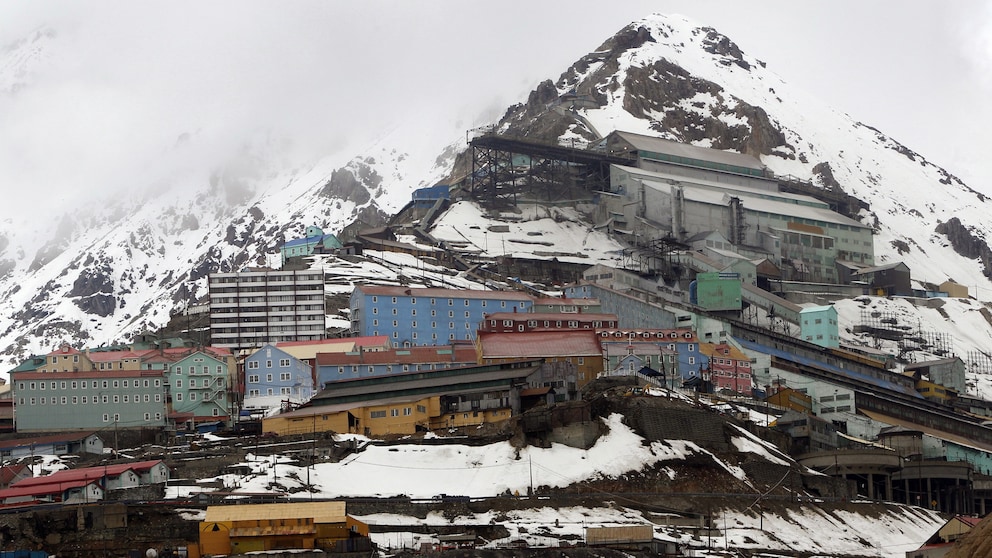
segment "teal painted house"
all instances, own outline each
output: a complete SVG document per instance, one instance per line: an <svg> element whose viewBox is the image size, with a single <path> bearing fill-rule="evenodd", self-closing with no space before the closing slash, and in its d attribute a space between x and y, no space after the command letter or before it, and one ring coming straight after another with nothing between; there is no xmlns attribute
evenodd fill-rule
<svg viewBox="0 0 992 558"><path fill-rule="evenodd" d="M824 347L833 348L839 347L839 331L837 311L835 307L830 305L823 306L806 306L800 312L800 338L804 340Z"/></svg>
<svg viewBox="0 0 992 558"><path fill-rule="evenodd" d="M11 372L16 418L17 432L60 432L86 430L165 427L166 423L166 406L162 372L151 370L117 370L113 371L49 372Z"/></svg>
<svg viewBox="0 0 992 558"><path fill-rule="evenodd" d="M171 409L169 418L175 421L176 425L185 424L189 426L198 422L209 420L226 420L229 415L229 373L226 359L201 351L196 351L170 364L166 381Z"/></svg>
<svg viewBox="0 0 992 558"><path fill-rule="evenodd" d="M287 258L305 256L318 252L334 250L342 247L341 243L333 234L325 234L323 230L315 225L307 226L304 238L291 240L282 245L281 250L282 261L285 265Z"/></svg>

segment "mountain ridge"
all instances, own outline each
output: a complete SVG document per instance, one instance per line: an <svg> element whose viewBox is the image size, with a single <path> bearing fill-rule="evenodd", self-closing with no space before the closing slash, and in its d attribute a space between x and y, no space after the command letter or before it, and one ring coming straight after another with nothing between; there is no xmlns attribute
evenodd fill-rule
<svg viewBox="0 0 992 558"><path fill-rule="evenodd" d="M0 350L10 364L32 352L45 352L63 341L78 344L108 343L167 323L170 314L203 297L208 273L276 263L278 245L314 223L333 233L360 215L378 218L403 206L414 188L467 174L471 162L462 130L452 122L432 123L433 114L423 114L397 124L357 156L336 153L310 161L293 160L288 139L266 134L246 139L243 151L209 173L188 171L153 184L155 190L112 200L97 211L70 210L58 218L54 229L22 216L5 219L0 240ZM858 218L876 230L875 252L878 264L903 259L921 278L938 283L945 278L987 289L992 255L986 240L992 231L981 219L989 200L946 171L876 130L819 103L810 95L792 87L725 36L682 17L655 14L627 26L563 72L557 80L539 83L524 102L510 107L494 128L501 133L581 146L616 128L694 144L756 155L777 175L795 176L827 190L839 188L871 205ZM32 71L47 60L43 43L59 40L56 32L40 31L30 40L0 54L0 95L30 95ZM563 107L562 98L571 92L584 97L588 104ZM196 148L199 135L192 133L178 141L176 149ZM940 192L940 202L922 203L919 192ZM186 197L171 198L165 193L178 184Z"/></svg>

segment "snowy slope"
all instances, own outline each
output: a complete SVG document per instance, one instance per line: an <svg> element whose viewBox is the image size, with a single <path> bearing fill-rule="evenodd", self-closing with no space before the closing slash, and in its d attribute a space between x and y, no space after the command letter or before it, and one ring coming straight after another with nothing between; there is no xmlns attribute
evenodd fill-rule
<svg viewBox="0 0 992 558"><path fill-rule="evenodd" d="M0 360L11 365L29 353L47 352L60 342L93 345L126 339L132 334L164 325L170 312L204 296L206 274L273 262L277 247L312 223L334 233L356 217L395 212L406 203L412 190L462 173L454 157L465 149L465 132L450 115L411 110L409 118L381 131L374 142L302 159L278 130L257 130L244 138L242 150L201 166L189 164L205 151L205 131L190 129L162 157L171 171L143 171L139 164L128 165L131 186L104 199L84 193L4 217L0 224ZM949 278L975 288L979 297L992 298L981 260L992 254L984 240L990 233L987 200L917 154L795 88L717 32L677 16L652 15L624 29L566 71L555 83L541 84L523 104L512 106L498 125L502 131L579 144L616 129L653 134L701 145L752 153L777 173L793 175L826 187L839 187L872 205L860 218L877 229L875 249L879 263L903 259L917 278L937 283ZM470 210L458 205L436 227L442 239L464 239L487 254L551 252L574 254L574 261L615 262L618 246L566 215L552 226L522 223L501 238L466 225ZM45 29L0 50L0 102L30 97L64 45L56 32ZM581 108L578 120L550 109L560 95L572 89L595 100L599 108ZM525 227L539 227L568 240L551 242ZM959 256L950 245L964 246L974 258ZM541 240L559 245L546 251ZM510 240L539 239L529 245Z"/></svg>

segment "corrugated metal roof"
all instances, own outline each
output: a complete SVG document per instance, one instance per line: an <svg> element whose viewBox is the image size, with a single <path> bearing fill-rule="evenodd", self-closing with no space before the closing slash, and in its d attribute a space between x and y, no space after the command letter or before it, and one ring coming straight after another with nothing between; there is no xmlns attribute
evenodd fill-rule
<svg viewBox="0 0 992 558"><path fill-rule="evenodd" d="M10 488L4 490L0 490L0 501L9 498L28 496L37 496L60 495L63 491L75 488L84 487L95 483L88 480L82 480L80 481L71 481L59 483Z"/></svg>
<svg viewBox="0 0 992 558"><path fill-rule="evenodd" d="M479 338L483 359L525 358L580 356L601 356L602 352L598 335L593 330L565 330L563 331L547 331L524 333L501 333L479 332Z"/></svg>
<svg viewBox="0 0 992 558"><path fill-rule="evenodd" d="M204 522L217 522L292 519L305 518L313 519L315 523L344 523L346 519L346 506L344 502L332 501L334 502L311 502L214 506L209 506L206 511Z"/></svg>
<svg viewBox="0 0 992 558"><path fill-rule="evenodd" d="M160 460L146 461L76 469L62 470L46 476L28 478L15 483L15 487L20 487L88 480L100 479L106 476L117 476L129 470L139 473L149 470L163 461Z"/></svg>
<svg viewBox="0 0 992 558"><path fill-rule="evenodd" d="M64 442L81 442L90 436L95 434L95 430L86 432L80 432L68 434L61 434L46 436L0 441L0 449L4 449L24 447L29 447L32 445L40 445Z"/></svg>
<svg viewBox="0 0 992 558"><path fill-rule="evenodd" d="M683 190L685 200L714 205L726 206L731 196L741 199L744 209L752 211L761 211L787 217L807 219L845 225L856 229L868 229L863 223L847 217L833 211L827 207L814 207L808 205L759 197L744 190L731 190L723 191L706 189L695 187L691 184L686 184ZM643 185L671 194L673 185L649 180L643 180ZM807 199L816 201L813 197Z"/></svg>
<svg viewBox="0 0 992 558"><path fill-rule="evenodd" d="M634 133L621 131L613 132L632 145L637 149L693 159L708 161L759 170L763 170L765 166L761 161L752 156L735 152L712 149Z"/></svg>

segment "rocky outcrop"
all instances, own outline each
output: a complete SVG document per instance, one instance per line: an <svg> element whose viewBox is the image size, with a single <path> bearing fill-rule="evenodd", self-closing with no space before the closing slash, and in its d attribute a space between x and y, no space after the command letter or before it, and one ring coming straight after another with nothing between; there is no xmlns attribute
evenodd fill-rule
<svg viewBox="0 0 992 558"><path fill-rule="evenodd" d="M978 237L956 217L945 222L938 224L934 231L947 237L956 253L967 258L980 260L983 268L983 275L992 278L992 250L984 239Z"/></svg>

